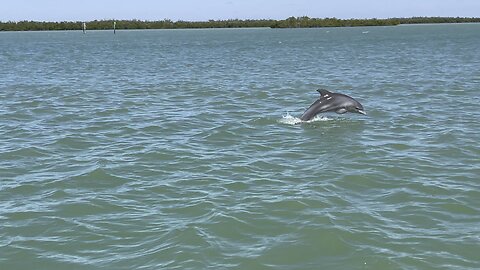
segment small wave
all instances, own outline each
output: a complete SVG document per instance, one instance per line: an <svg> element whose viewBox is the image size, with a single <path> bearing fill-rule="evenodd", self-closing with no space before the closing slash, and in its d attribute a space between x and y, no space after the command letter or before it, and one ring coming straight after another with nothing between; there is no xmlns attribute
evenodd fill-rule
<svg viewBox="0 0 480 270"><path fill-rule="evenodd" d="M292 125L296 125L302 123L308 123L324 121L328 121L333 120L333 119L323 116L316 115L313 119L306 121L304 121L297 117L295 117L287 113L287 114L282 116L282 119L279 119L278 122L283 124Z"/></svg>

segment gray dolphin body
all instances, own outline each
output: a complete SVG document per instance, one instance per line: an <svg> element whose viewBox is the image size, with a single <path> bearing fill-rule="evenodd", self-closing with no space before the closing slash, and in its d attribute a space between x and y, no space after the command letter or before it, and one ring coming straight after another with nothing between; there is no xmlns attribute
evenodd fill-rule
<svg viewBox="0 0 480 270"><path fill-rule="evenodd" d="M362 105L354 99L346 95L338 93L333 93L327 90L323 89L316 90L320 93L320 98L313 103L303 114L300 118L303 121L307 121L313 118L318 114L324 112L329 112L334 111L339 114L342 114L347 112L358 113L366 115Z"/></svg>

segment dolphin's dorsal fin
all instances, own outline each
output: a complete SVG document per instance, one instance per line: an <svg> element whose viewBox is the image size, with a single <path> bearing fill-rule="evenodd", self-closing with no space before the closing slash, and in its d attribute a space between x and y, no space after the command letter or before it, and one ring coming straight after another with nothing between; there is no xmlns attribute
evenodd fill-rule
<svg viewBox="0 0 480 270"><path fill-rule="evenodd" d="M317 92L319 92L322 97L325 96L327 96L333 94L329 91L325 89L318 89Z"/></svg>

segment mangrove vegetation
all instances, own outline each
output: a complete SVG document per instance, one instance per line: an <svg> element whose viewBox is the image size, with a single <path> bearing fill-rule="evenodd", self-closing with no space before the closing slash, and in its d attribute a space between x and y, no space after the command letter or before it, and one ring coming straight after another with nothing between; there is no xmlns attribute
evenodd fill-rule
<svg viewBox="0 0 480 270"><path fill-rule="evenodd" d="M303 28L326 27L345 27L368 26L391 26L403 24L458 23L476 23L480 22L480 18L454 17L417 17L407 18L371 19L349 19L327 18L311 18L305 16L301 17L290 17L284 20L273 20L269 19L251 20L241 20L237 19L225 20L193 21L173 21L168 19L156 21L128 20L97 20L86 22L87 30L101 30L112 29L114 21L116 24L116 29L177 29L210 28L236 28L259 27L282 28ZM84 22L79 21L73 22L64 21L64 22L14 21L0 22L0 31L34 31L57 30L82 30L82 26Z"/></svg>

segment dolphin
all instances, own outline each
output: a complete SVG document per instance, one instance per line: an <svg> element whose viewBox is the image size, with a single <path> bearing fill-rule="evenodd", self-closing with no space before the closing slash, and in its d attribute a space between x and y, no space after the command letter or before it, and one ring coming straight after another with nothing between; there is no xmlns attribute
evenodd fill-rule
<svg viewBox="0 0 480 270"><path fill-rule="evenodd" d="M320 98L315 101L303 114L300 118L303 121L307 121L313 118L319 113L335 111L336 113L341 114L348 112L357 113L361 114L366 115L362 105L357 101L351 97L343 94L337 93L333 93L327 90L323 89L316 90L320 93Z"/></svg>

